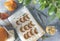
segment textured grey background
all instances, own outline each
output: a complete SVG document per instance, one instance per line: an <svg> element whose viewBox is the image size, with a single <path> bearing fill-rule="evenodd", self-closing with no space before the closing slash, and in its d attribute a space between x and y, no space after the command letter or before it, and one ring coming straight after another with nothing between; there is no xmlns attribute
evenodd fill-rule
<svg viewBox="0 0 60 41"><path fill-rule="evenodd" d="M50 22L48 20L51 19L48 17L46 19L43 15L41 15L42 19L44 20L45 24L41 22L41 19L39 17L37 13L36 10L31 10L31 9L29 9L32 14L38 22L38 23L40 23L45 30L45 26L47 26L47 25L53 25L56 26L57 31L55 35L50 37L50 38L46 38L46 39L44 39L44 41L60 41L60 21L58 20L58 18L56 18L55 19L51 21ZM0 12L6 12L6 11L10 14L15 13L15 11L10 13L9 11L7 11L7 9L4 7L4 3L6 0L0 0ZM21 4L18 4L18 8L16 9L16 11L21 8L22 6ZM47 9L44 10L43 13L46 14L47 16L49 15L47 15ZM37 8L39 5L34 6ZM38 41L41 41L41 39L38 40ZM28 8L30 7L28 6ZM39 13L42 14L42 13ZM1 22L1 21L0 21ZM1 23L0 23L1 24Z"/></svg>

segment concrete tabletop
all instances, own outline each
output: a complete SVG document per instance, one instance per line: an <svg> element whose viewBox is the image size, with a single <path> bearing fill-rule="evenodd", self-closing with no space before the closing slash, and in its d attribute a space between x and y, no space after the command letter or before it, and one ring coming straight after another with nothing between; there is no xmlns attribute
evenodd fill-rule
<svg viewBox="0 0 60 41"><path fill-rule="evenodd" d="M45 22L45 26L49 25L53 25L56 26L57 31L55 35L54 35L49 38L44 39L44 41L60 41L60 22L58 18L56 18L50 22L48 21L49 17L47 18L45 18L45 17L41 15L42 18L43 18L44 22ZM41 24L44 29L45 29L44 24L43 22L42 24L40 20L42 20L40 19L39 21L39 16L35 13L37 13L36 10L31 11L33 10L30 10L30 11L38 22ZM4 6L4 2L7 0L0 0L0 12L6 12L7 10ZM46 11L47 13L47 9L46 9L42 12L46 14L47 14ZM18 7L16 11L15 12L19 9L20 9L21 5L18 5ZM40 38L38 41L42 41ZM36 9L38 7L36 4ZM1 23L3 21L0 21L0 25ZM3 22L2 24L4 24ZM28 8L29 8L29 7L28 6ZM13 13L14 13L14 12L13 11ZM41 14L41 13L40 12L40 14ZM19 41L20 41L20 40L19 39Z"/></svg>

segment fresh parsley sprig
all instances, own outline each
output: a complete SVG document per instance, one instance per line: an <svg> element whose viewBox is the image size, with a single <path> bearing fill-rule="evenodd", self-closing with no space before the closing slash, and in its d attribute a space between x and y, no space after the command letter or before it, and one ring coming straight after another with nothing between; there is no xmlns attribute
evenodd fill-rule
<svg viewBox="0 0 60 41"><path fill-rule="evenodd" d="M39 3L40 5L40 10L44 10L45 8L49 7L48 14L48 15L52 16L50 15L54 15L52 14L55 13L56 17L60 18L60 0L37 0L39 1L35 0L18 0L20 2L18 3L23 3L23 5L28 5L32 2L31 1L33 1L33 3L36 3L34 4Z"/></svg>

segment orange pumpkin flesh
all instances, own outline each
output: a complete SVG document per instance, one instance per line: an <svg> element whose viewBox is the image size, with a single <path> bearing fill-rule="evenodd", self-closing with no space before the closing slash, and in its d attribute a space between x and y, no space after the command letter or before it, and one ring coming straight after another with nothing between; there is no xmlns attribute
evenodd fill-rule
<svg viewBox="0 0 60 41"><path fill-rule="evenodd" d="M1 27L0 28L0 41L5 41L8 37L8 35L5 29Z"/></svg>

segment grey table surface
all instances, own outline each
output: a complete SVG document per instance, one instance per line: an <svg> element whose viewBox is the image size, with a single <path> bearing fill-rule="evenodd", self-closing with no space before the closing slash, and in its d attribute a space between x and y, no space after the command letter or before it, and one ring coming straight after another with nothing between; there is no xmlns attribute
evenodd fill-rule
<svg viewBox="0 0 60 41"><path fill-rule="evenodd" d="M46 39L44 39L44 41L60 41L60 22L58 18L56 18L50 22L48 21L48 19L51 19L49 17L45 18L42 14L41 16L45 23L45 24L40 21L41 20L37 14L36 10L31 10L29 9L32 14L38 22L38 23L40 23L45 30L45 26L47 26L47 25L53 25L56 26L57 31L56 34L50 37L50 38L46 38ZM0 12L6 12L8 10L4 7L4 3L6 0L0 0ZM18 7L15 12L15 11L11 13L8 11L9 14L15 13L17 10L19 10L22 6L21 4L18 4ZM46 14L46 15L49 16L47 15L47 9L44 10L43 13ZM36 5L36 9L38 7L38 5ZM41 39L39 39L38 41L41 41ZM2 23L3 25L4 23ZM28 7L29 8L29 7ZM41 13L40 13L41 14ZM0 21L1 22L1 21ZM1 24L1 23L0 23Z"/></svg>

